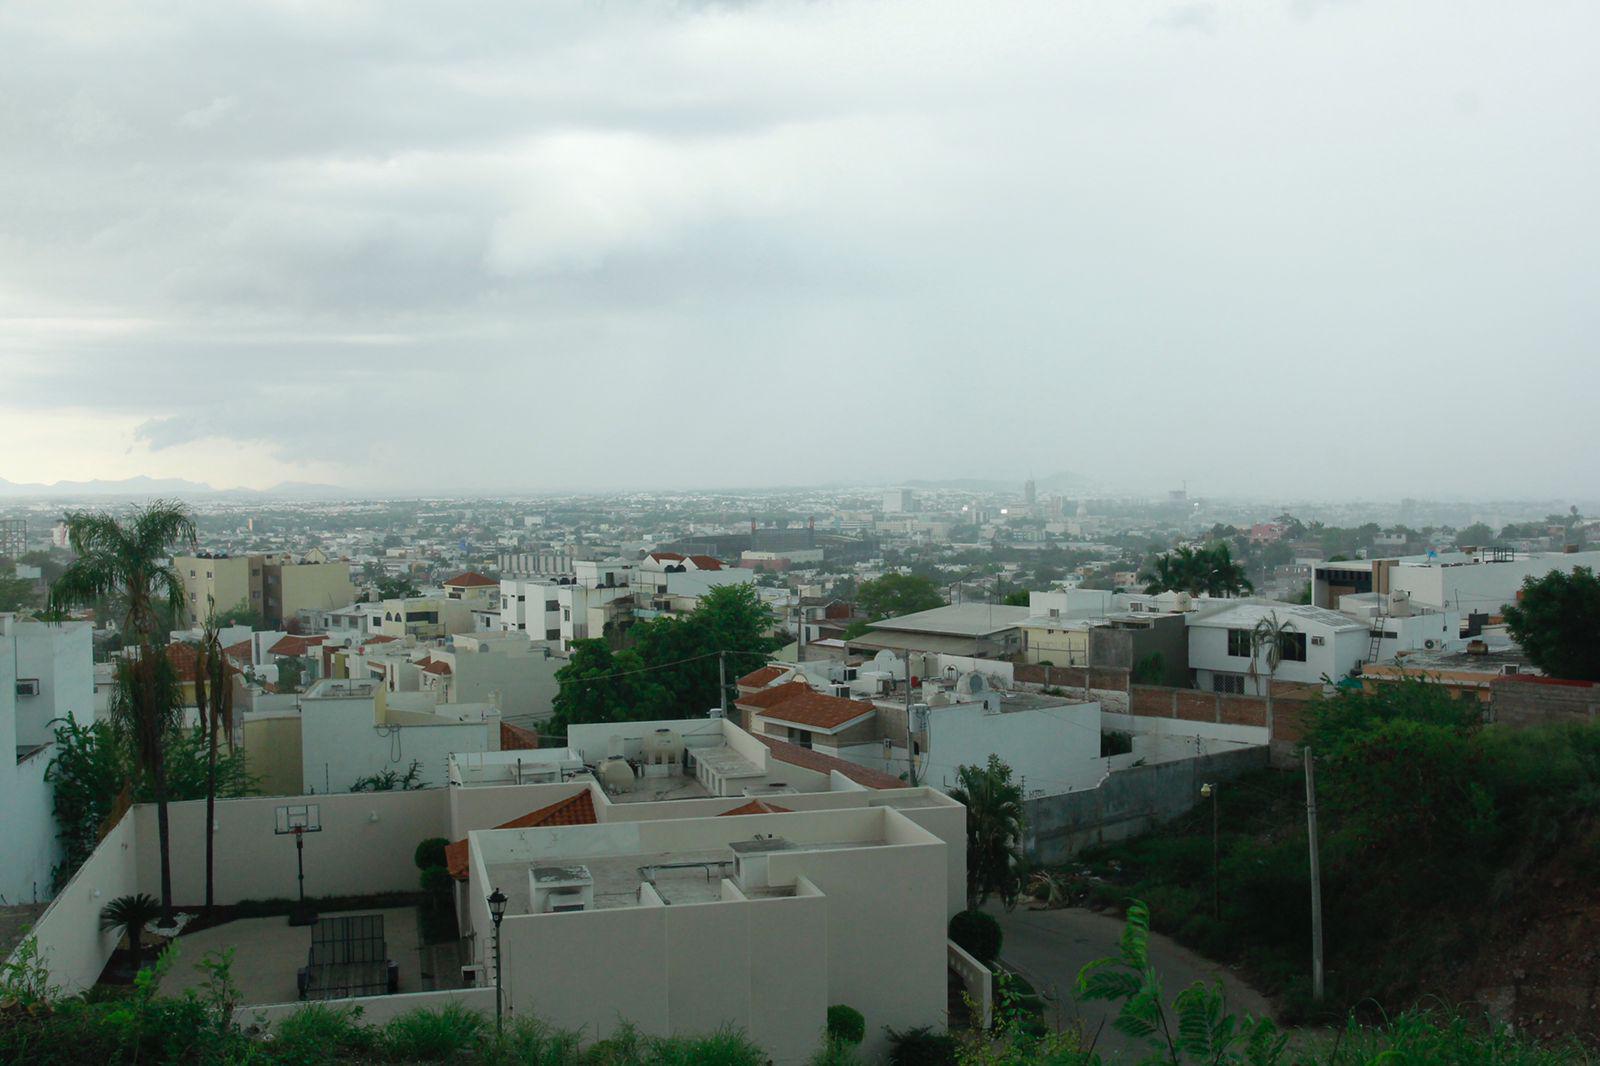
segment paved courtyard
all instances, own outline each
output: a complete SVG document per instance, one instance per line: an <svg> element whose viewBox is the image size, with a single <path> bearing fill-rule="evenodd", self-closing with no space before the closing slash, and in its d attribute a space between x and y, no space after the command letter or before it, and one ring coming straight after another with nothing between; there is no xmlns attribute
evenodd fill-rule
<svg viewBox="0 0 1600 1066"><path fill-rule="evenodd" d="M180 959L162 983L162 994L176 996L190 988L201 989L206 977L196 966L208 953L234 948L232 975L244 1005L292 1002L298 998L296 974L307 962L311 940L310 926L291 927L286 916L240 919L179 937ZM400 992L413 992L458 984L459 971L437 975L442 980L424 980L424 951L428 951L430 975L433 950L420 947L417 908L388 909L322 913L324 917L333 915L382 914L388 957L398 963ZM451 951L437 952L444 961L450 961Z"/></svg>

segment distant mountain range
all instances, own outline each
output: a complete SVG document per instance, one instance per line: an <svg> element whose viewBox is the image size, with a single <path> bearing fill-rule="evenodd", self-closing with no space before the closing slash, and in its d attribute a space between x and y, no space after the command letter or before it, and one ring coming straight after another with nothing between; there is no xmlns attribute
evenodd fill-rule
<svg viewBox="0 0 1600 1066"><path fill-rule="evenodd" d="M346 498L352 494L338 486L301 482L283 482L262 490L240 487L218 489L208 484L177 478L153 478L142 475L118 480L62 481L51 483L14 483L0 478L0 499L121 497L173 497L182 498L198 496L269 497L311 499Z"/></svg>

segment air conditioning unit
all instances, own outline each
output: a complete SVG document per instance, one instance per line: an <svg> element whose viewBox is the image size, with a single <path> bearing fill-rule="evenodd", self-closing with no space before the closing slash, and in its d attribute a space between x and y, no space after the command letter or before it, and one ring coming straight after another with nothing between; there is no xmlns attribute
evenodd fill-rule
<svg viewBox="0 0 1600 1066"><path fill-rule="evenodd" d="M482 986L488 984L488 967L482 964L469 964L461 967L461 979L464 987L470 988Z"/></svg>
<svg viewBox="0 0 1600 1066"><path fill-rule="evenodd" d="M844 670L844 681L848 682L857 680L858 676L858 667L846 667Z"/></svg>
<svg viewBox="0 0 1600 1066"><path fill-rule="evenodd" d="M851 695L851 689L849 685L844 683L835 683L832 687L834 696L848 699Z"/></svg>
<svg viewBox="0 0 1600 1066"><path fill-rule="evenodd" d="M18 679L15 684L15 691L17 696L38 696L41 691L41 687L39 679Z"/></svg>
<svg viewBox="0 0 1600 1066"><path fill-rule="evenodd" d="M1426 649L1431 650L1436 648L1438 642L1435 640L1430 638L1425 640L1424 644Z"/></svg>
<svg viewBox="0 0 1600 1066"><path fill-rule="evenodd" d="M1314 646L1321 646L1325 644L1325 637L1313 635L1310 639L1310 643Z"/></svg>
<svg viewBox="0 0 1600 1066"><path fill-rule="evenodd" d="M1501 664L1500 674L1503 676L1510 676L1520 674L1520 669L1518 664L1509 663Z"/></svg>

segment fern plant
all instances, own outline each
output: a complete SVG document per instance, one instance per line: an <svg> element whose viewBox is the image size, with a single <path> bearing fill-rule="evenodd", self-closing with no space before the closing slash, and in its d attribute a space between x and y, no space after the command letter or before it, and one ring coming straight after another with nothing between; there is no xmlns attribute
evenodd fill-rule
<svg viewBox="0 0 1600 1066"><path fill-rule="evenodd" d="M1077 992L1080 999L1123 1001L1113 1024L1118 1031L1147 1043L1152 1051L1143 1062L1183 1066L1188 1063L1204 1063L1216 1066L1277 1066L1284 1061L1287 1038L1269 1018L1241 1017L1227 1011L1221 984L1197 982L1181 992L1167 1007L1160 977L1148 959L1149 911L1143 901L1130 901L1118 955L1089 963L1078 973Z"/></svg>

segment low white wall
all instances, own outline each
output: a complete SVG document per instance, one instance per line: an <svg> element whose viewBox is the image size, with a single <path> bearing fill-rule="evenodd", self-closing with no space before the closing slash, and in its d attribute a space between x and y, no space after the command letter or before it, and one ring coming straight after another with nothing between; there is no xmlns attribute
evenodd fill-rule
<svg viewBox="0 0 1600 1066"><path fill-rule="evenodd" d="M492 984L484 987L316 1001L318 1005L336 1009L356 1007L361 1011L359 1022L364 1025L380 1026L400 1015L416 1010L440 1010L449 1004L454 1003L492 1018L495 1010L495 991ZM309 1005L304 1002L286 1003L240 1007L234 1011L234 1022L242 1027L255 1026L269 1030L284 1018Z"/></svg>
<svg viewBox="0 0 1600 1066"><path fill-rule="evenodd" d="M100 912L112 899L140 891L137 866L138 841L136 820L131 811L111 830L43 914L32 930L51 983L67 993L77 993L95 984L120 939L116 933L100 930Z"/></svg>
<svg viewBox="0 0 1600 1066"><path fill-rule="evenodd" d="M414 864L414 849L423 839L450 835L449 793L442 788L417 791L283 797L259 797L219 800L216 805L215 901L224 905L246 899L295 898L297 894L295 838L275 834L277 808L284 805L318 804L323 831L306 835L304 853L306 896L311 897L419 890L419 873ZM174 904L187 907L204 903L205 851L205 801L169 803L171 864ZM139 890L158 896L160 883L156 806L142 803L131 814L137 825Z"/></svg>
<svg viewBox="0 0 1600 1066"><path fill-rule="evenodd" d="M1267 730L1263 727L1136 715L1105 713L1102 717L1103 730L1130 733L1136 738L1147 735L1177 738L1200 738L1246 744L1266 744L1268 739ZM1195 754L1192 746L1189 755Z"/></svg>
<svg viewBox="0 0 1600 1066"><path fill-rule="evenodd" d="M981 1030L987 1030L992 1022L993 994L993 975L989 968L952 941L947 941L949 968L961 978L968 996L979 1009Z"/></svg>

